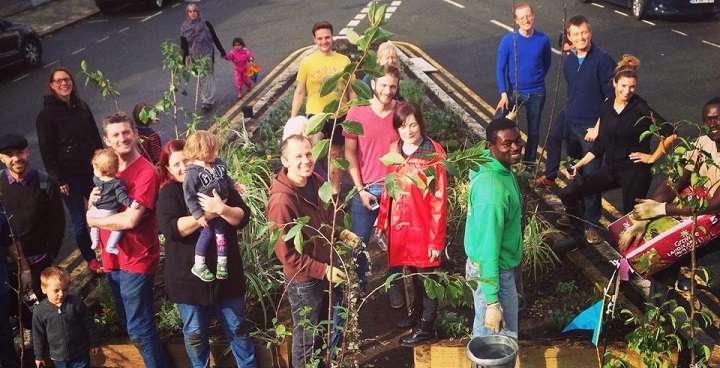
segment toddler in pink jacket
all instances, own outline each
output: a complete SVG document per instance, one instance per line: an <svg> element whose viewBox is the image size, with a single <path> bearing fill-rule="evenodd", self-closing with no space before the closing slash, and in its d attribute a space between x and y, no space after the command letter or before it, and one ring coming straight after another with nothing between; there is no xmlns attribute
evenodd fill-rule
<svg viewBox="0 0 720 368"><path fill-rule="evenodd" d="M251 88L251 80L246 74L248 64L254 62L254 56L245 46L243 39L238 37L233 39L233 50L226 55L226 59L234 63L234 82L238 91L238 99L243 98L243 84L246 88L246 93L250 92Z"/></svg>

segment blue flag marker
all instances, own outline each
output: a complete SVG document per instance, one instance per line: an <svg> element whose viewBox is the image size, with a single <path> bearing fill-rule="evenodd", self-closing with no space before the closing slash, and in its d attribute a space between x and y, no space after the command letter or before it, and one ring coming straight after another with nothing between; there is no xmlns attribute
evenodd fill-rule
<svg viewBox="0 0 720 368"><path fill-rule="evenodd" d="M562 331L562 333L572 330L580 329L585 330L594 330L592 339L592 343L597 346L597 344L602 327L600 321L601 323L602 305L602 299L583 311L570 322Z"/></svg>

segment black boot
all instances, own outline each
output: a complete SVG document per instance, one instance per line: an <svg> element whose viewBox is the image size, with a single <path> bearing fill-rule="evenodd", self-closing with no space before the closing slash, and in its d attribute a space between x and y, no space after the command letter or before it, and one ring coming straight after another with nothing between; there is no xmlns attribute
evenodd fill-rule
<svg viewBox="0 0 720 368"><path fill-rule="evenodd" d="M411 333L400 338L400 345L404 347L413 347L424 344L428 344L433 343L439 341L433 323L421 319L419 323L415 329Z"/></svg>
<svg viewBox="0 0 720 368"><path fill-rule="evenodd" d="M413 312L413 313L397 323L396 326L398 329L403 330L409 329L414 327L418 324L421 319L421 315L418 313Z"/></svg>
<svg viewBox="0 0 720 368"><path fill-rule="evenodd" d="M405 296L404 285L402 279L398 280L394 280L391 284L388 290L388 294L390 301L391 308L396 309L402 309L405 305Z"/></svg>

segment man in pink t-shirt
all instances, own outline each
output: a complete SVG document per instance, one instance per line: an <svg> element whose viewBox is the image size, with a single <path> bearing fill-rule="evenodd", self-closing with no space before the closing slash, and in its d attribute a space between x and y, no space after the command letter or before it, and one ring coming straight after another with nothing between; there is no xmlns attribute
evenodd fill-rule
<svg viewBox="0 0 720 368"><path fill-rule="evenodd" d="M101 228L102 256L103 268L107 275L107 279L117 305L119 318L125 322L128 334L132 342L138 347L146 367L168 367L167 359L163 351L156 328L153 304L153 280L158 268L160 245L157 237L158 229L154 206L158 191L157 169L142 156L137 149L138 132L131 118L122 114L114 114L105 118L102 123L104 143L115 151L119 158L119 169L116 175L124 180L127 187L128 195L140 204L138 209L128 208L114 215L103 218L87 218L88 226ZM107 253L104 249L111 230L121 230L125 231L118 245L119 255ZM99 188L94 188L91 197L91 206L99 197Z"/></svg>
<svg viewBox="0 0 720 368"><path fill-rule="evenodd" d="M400 73L396 66L387 65L385 69L385 76L372 79L371 84L374 95L367 106L352 106L347 115L347 120L359 122L363 127L363 135L354 135L343 132L345 139L345 156L349 163L348 171L351 177L357 192L353 198L351 207L352 231L360 237L366 245L369 242L371 231L378 214L377 200L382 192L386 169L380 158L389 152L391 144L399 139L397 132L393 126L393 118L396 107L402 102L393 99L399 84ZM368 263L364 253L359 253L357 260L357 270L361 285L361 292L365 290L367 279ZM391 303L394 308L402 308L403 300L396 298L390 299L398 299Z"/></svg>

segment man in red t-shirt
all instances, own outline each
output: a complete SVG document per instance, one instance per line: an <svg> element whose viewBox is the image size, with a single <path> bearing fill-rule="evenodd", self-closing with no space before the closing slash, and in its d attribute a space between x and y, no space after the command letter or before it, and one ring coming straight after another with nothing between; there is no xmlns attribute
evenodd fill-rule
<svg viewBox="0 0 720 368"><path fill-rule="evenodd" d="M119 169L116 176L124 180L127 187L128 195L140 204L138 209L128 208L114 215L103 218L87 218L89 226L101 228L102 254L103 269L107 274L108 282L115 298L119 316L125 322L131 341L138 346L146 367L167 367L167 359L163 351L156 328L153 304L153 283L158 267L160 247L157 235L158 229L154 206L158 191L158 182L157 171L154 166L141 156L137 149L138 132L131 118L122 114L114 114L105 118L102 123L104 143L116 152L119 158ZM120 254L116 255L105 252L104 245L107 241L111 230L125 230L118 245ZM99 188L94 188L90 202L94 203L99 198Z"/></svg>
<svg viewBox="0 0 720 368"><path fill-rule="evenodd" d="M373 78L371 84L374 96L369 101L369 105L351 107L347 115L347 120L359 122L363 127L363 135L354 135L343 132L345 139L345 156L349 163L348 171L352 179L357 192L352 201L351 210L352 226L351 230L361 238L365 244L369 242L371 231L378 214L377 202L382 192L386 169L380 158L389 152L391 143L395 142L399 139L397 131L393 128L393 118L396 107L402 102L393 99L399 84L400 73L396 66L388 65L385 69L385 76ZM361 285L361 291L365 290L367 279L368 263L364 253L359 253L357 270ZM390 292L392 307L398 309L403 307L404 302L395 282Z"/></svg>

